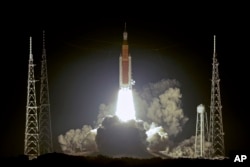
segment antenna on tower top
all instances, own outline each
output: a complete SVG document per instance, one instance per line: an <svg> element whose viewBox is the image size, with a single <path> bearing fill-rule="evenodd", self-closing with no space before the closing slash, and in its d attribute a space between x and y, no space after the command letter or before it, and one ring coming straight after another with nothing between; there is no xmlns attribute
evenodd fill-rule
<svg viewBox="0 0 250 167"><path fill-rule="evenodd" d="M214 35L214 49L213 47L214 54L214 58L216 54L216 35Z"/></svg>
<svg viewBox="0 0 250 167"><path fill-rule="evenodd" d="M45 31L43 29L43 49L45 49Z"/></svg>
<svg viewBox="0 0 250 167"><path fill-rule="evenodd" d="M45 30L43 30L43 48L42 55L44 59L46 53L45 44Z"/></svg>
<svg viewBox="0 0 250 167"><path fill-rule="evenodd" d="M124 32L126 32L126 21L125 23Z"/></svg>
<svg viewBox="0 0 250 167"><path fill-rule="evenodd" d="M30 50L29 59L32 60L33 60L32 49L32 37L30 35Z"/></svg>

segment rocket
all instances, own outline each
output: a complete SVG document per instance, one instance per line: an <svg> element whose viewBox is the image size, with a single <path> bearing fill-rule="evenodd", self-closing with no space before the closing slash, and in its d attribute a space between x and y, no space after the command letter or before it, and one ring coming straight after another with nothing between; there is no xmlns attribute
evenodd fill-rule
<svg viewBox="0 0 250 167"><path fill-rule="evenodd" d="M126 22L125 24L125 28L123 33L123 37L122 50L119 60L119 64L120 78L119 76L120 84L120 88L125 88L132 89L133 81L131 77L131 57L129 53L129 48L127 40L128 35L126 31Z"/></svg>

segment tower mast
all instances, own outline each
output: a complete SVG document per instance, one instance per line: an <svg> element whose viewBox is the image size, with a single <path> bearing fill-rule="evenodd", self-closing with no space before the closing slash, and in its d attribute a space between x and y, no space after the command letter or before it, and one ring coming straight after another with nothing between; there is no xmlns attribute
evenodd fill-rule
<svg viewBox="0 0 250 167"><path fill-rule="evenodd" d="M214 34L214 43L213 56L213 60L212 67L213 65L212 74L212 78L211 83L212 81L211 90L211 95L210 114L210 130L209 141L211 142L210 157L223 157L225 156L224 139L223 123L222 116L222 109L220 91L220 82L218 66L219 64L216 57L217 56L216 51L216 37Z"/></svg>
<svg viewBox="0 0 250 167"><path fill-rule="evenodd" d="M24 154L28 156L30 160L38 157L39 155L39 145L38 124L37 113L36 94L35 86L34 69L33 59L32 48L32 37L30 37L30 51L29 56L28 75L28 80L27 95L26 114L25 134L24 147Z"/></svg>
<svg viewBox="0 0 250 167"><path fill-rule="evenodd" d="M39 122L39 139L40 153L43 154L49 153L53 151L52 137L51 120L50 108L49 91L48 81L47 66L46 56L45 41L45 31L43 31L43 48L41 66L41 73L40 92L40 103Z"/></svg>

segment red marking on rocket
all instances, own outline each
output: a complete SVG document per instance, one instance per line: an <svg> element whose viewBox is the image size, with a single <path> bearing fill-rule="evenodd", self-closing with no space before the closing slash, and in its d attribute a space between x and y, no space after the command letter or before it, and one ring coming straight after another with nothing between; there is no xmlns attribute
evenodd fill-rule
<svg viewBox="0 0 250 167"><path fill-rule="evenodd" d="M131 57L129 53L129 49L127 40L126 23L125 25L125 30L123 34L123 38L122 51L120 58L119 68L120 70L120 88L130 88L131 90L132 86L131 71Z"/></svg>

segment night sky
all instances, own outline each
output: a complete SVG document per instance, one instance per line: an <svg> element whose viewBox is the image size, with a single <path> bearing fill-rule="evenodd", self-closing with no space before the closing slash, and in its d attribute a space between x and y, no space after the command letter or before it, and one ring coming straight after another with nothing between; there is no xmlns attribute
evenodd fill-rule
<svg viewBox="0 0 250 167"><path fill-rule="evenodd" d="M217 56L219 63L219 67L222 109L225 135L225 147L227 153L233 150L250 150L247 111L248 88L247 59L249 53L248 44L249 34L247 27L247 13L243 8L231 4L227 7L199 8L191 10L180 8L174 10L169 6L163 9L143 10L131 9L128 16L123 8L112 11L107 9L110 15L105 14L105 10L91 10L86 6L72 11L65 8L48 8L44 6L40 8L26 7L22 9L16 7L10 8L9 12L15 11L15 15L5 14L9 17L4 18L2 26L1 63L1 78L2 92L0 124L1 128L0 155L13 156L23 154L27 89L29 46L29 36L33 37L33 52L37 80L40 76L40 65L42 50L42 31L45 30L51 110L52 122L53 140L55 151L61 152L57 137L71 129L81 128L85 124L92 126L96 120L100 104L115 103L119 86L119 58L121 50L122 36L125 21L127 25L128 39L132 61L133 78L136 82L134 89L139 93L146 84L158 82L163 79L176 79L181 83L182 105L184 113L189 119L184 128L181 138L185 139L195 134L196 108L201 102L209 111L211 85L213 46L213 35L217 36ZM37 92L39 92L39 84L37 84Z"/></svg>

